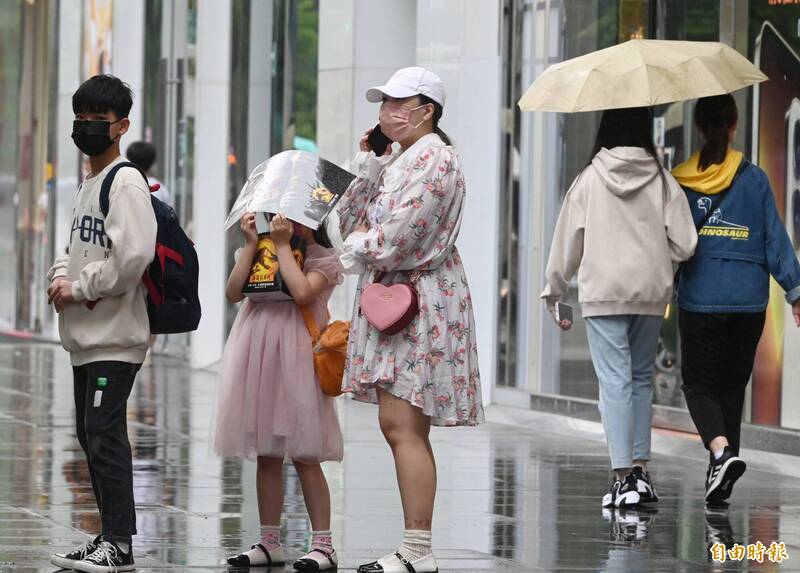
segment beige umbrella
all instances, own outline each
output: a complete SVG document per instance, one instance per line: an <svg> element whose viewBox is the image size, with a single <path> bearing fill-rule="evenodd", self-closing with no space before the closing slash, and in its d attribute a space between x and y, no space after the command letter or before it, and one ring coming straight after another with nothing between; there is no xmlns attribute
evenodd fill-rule
<svg viewBox="0 0 800 573"><path fill-rule="evenodd" d="M729 46L716 42L701 42L658 40L632 40L627 42L552 65L535 80L517 104L524 111L579 112L619 108L649 106L727 93L769 79L743 56Z"/></svg>

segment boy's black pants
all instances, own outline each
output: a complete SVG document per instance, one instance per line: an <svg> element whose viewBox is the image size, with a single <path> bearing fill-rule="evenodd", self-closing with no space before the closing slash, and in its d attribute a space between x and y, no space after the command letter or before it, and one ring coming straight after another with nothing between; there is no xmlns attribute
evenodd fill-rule
<svg viewBox="0 0 800 573"><path fill-rule="evenodd" d="M734 454L738 455L740 444L740 434L746 387L752 372L756 351L764 326L766 313L696 313L680 310L679 325L681 340L683 390L691 416L706 447L715 437L722 436L726 437Z"/></svg>
<svg viewBox="0 0 800 573"><path fill-rule="evenodd" d="M103 538L108 541L129 543L136 532L136 524L133 488L132 455L127 433L127 402L137 373L141 365L114 361L100 361L73 368L77 437L86 456L95 497L101 517ZM107 384L102 388L98 386L98 378L106 378ZM97 406L96 391L103 391Z"/></svg>

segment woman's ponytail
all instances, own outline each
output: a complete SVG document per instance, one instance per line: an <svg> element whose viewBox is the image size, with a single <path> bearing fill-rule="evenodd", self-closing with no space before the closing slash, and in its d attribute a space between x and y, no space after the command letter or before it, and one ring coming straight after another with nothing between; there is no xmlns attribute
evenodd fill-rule
<svg viewBox="0 0 800 573"><path fill-rule="evenodd" d="M434 132L441 138L446 145L451 146L452 142L448 135L440 128L438 126L434 128Z"/></svg>
<svg viewBox="0 0 800 573"><path fill-rule="evenodd" d="M437 126L443 114L443 109L442 105L427 96L420 94L419 97L423 104L432 104L434 107L434 112L432 120L434 133L438 135L447 146L452 146L452 141L448 135L440 128Z"/></svg>
<svg viewBox="0 0 800 573"><path fill-rule="evenodd" d="M713 164L720 164L725 160L730 142L730 131L738 124L738 112L734 98L729 94L701 98L697 103L695 109L695 124L704 138L704 144L700 152L699 166L702 172Z"/></svg>

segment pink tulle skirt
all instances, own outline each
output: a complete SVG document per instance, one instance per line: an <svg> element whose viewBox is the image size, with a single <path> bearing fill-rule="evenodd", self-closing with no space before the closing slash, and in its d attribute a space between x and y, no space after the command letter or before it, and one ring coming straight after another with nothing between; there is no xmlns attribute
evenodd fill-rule
<svg viewBox="0 0 800 573"><path fill-rule="evenodd" d="M341 461L343 454L343 440L336 412L335 399L322 393L313 368L311 341L297 306L292 301L256 303L247 300L240 309L225 347L213 429L214 450L220 455L253 459L258 456L281 457L310 462ZM323 325L326 314L324 305L319 301L313 308L319 323Z"/></svg>

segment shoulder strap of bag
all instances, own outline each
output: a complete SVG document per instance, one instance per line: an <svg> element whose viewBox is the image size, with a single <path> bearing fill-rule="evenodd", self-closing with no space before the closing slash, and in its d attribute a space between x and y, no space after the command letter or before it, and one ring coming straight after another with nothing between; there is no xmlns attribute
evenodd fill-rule
<svg viewBox="0 0 800 573"><path fill-rule="evenodd" d="M316 345L319 340L321 335L318 326L311 310L308 306L299 307L308 332L312 340L313 345Z"/></svg>
<svg viewBox="0 0 800 573"><path fill-rule="evenodd" d="M110 190L116 173L123 167L131 167L140 172L145 182L146 187L149 189L149 183L146 175L138 166L130 162L122 162L115 165L110 170L103 179L100 192L100 199L99 197L101 211L106 218L110 208L110 200L109 202Z"/></svg>

